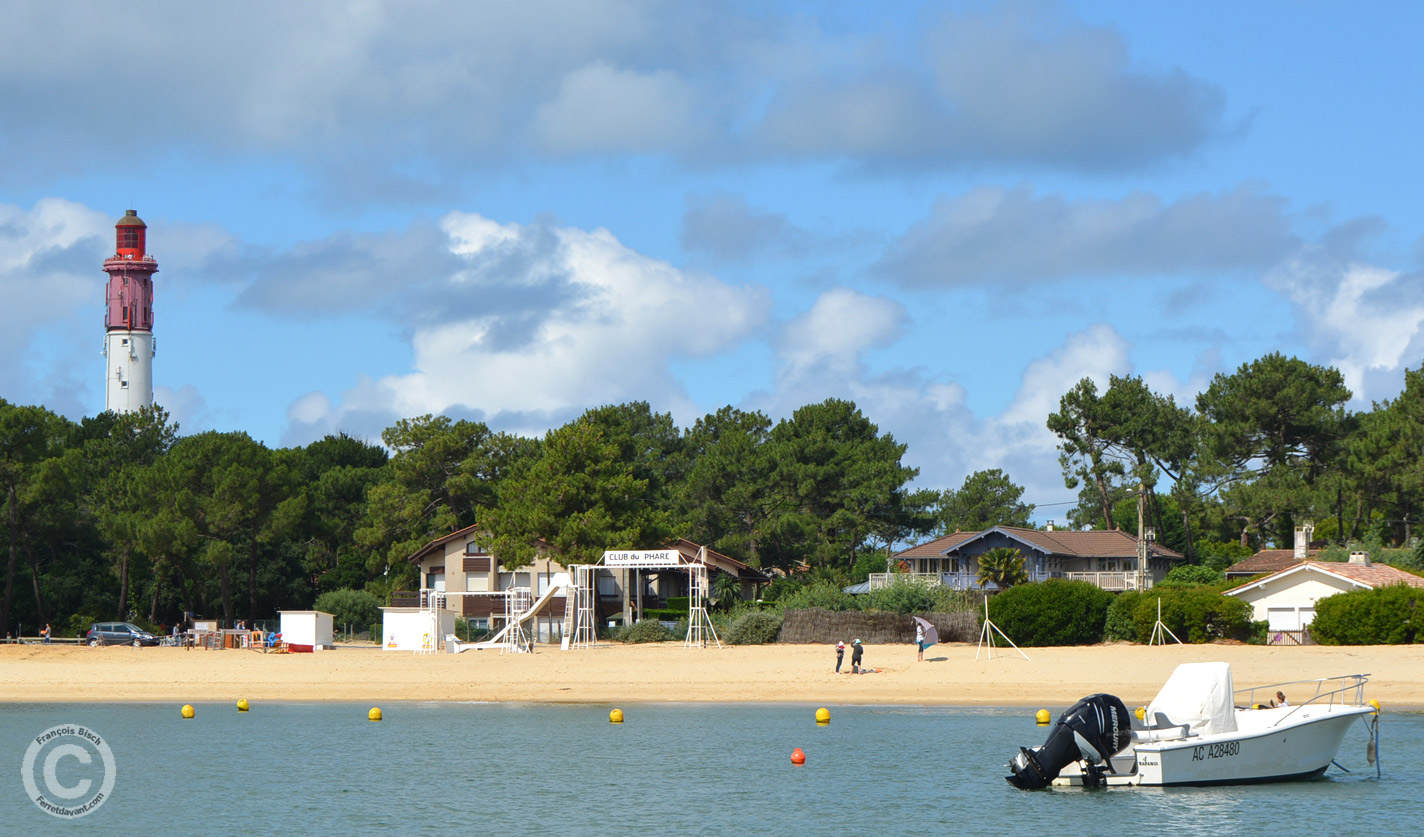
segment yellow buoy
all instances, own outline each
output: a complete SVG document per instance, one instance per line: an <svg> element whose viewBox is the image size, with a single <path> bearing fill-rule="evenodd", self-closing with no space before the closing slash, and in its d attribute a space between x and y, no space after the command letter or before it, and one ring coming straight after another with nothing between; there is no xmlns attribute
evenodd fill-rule
<svg viewBox="0 0 1424 837"><path fill-rule="evenodd" d="M185 704L181 709L181 716L185 719L191 719L195 717L195 711L193 706Z"/></svg>
<svg viewBox="0 0 1424 837"><path fill-rule="evenodd" d="M1145 720L1146 706L1139 706L1135 711L1136 717L1140 720Z"/></svg>
<svg viewBox="0 0 1424 837"><path fill-rule="evenodd" d="M1371 699L1367 701L1367 704L1373 707L1376 713L1377 713L1381 710L1380 703L1375 699Z"/></svg>
<svg viewBox="0 0 1424 837"><path fill-rule="evenodd" d="M236 707L239 712L245 712L249 711L250 706L248 701L244 698L237 701Z"/></svg>
<svg viewBox="0 0 1424 837"><path fill-rule="evenodd" d="M609 713L609 721L613 724L622 724L624 719L622 710L615 708Z"/></svg>
<svg viewBox="0 0 1424 837"><path fill-rule="evenodd" d="M819 724L828 724L830 720L830 713L828 709L824 707L816 709L815 716L816 722Z"/></svg>
<svg viewBox="0 0 1424 837"><path fill-rule="evenodd" d="M368 712L368 720L373 722L382 721L382 710L378 707L373 707Z"/></svg>
<svg viewBox="0 0 1424 837"><path fill-rule="evenodd" d="M1050 723L1052 716L1049 710L1041 709L1037 711L1035 718L1038 725L1046 725Z"/></svg>

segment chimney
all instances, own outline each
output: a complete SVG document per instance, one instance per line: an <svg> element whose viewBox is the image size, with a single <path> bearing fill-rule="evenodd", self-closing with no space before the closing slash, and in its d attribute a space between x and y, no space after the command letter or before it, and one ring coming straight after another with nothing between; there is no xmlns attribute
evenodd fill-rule
<svg viewBox="0 0 1424 837"><path fill-rule="evenodd" d="M1054 531L1055 521L1051 520L1047 520L1046 531L1050 532Z"/></svg>
<svg viewBox="0 0 1424 837"><path fill-rule="evenodd" d="M1365 566L1372 566L1368 552L1356 551L1349 554L1349 563L1353 564L1357 564Z"/></svg>
<svg viewBox="0 0 1424 837"><path fill-rule="evenodd" d="M1302 525L1296 526L1294 530L1294 541L1293 558L1303 561L1308 557L1309 545L1314 529L1313 522L1305 521Z"/></svg>

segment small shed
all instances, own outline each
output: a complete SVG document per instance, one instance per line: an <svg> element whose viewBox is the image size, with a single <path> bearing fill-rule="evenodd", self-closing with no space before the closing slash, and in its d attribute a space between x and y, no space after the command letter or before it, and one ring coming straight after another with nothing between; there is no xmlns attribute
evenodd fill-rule
<svg viewBox="0 0 1424 837"><path fill-rule="evenodd" d="M383 607L383 629L382 648L386 650L413 651L440 651L442 638L455 633L456 615L454 611L446 609L435 611L420 608L402 607Z"/></svg>
<svg viewBox="0 0 1424 837"><path fill-rule="evenodd" d="M306 610L307 611L280 611L280 632L283 640L289 650L295 652L307 652L332 649L334 645L333 615L327 612Z"/></svg>

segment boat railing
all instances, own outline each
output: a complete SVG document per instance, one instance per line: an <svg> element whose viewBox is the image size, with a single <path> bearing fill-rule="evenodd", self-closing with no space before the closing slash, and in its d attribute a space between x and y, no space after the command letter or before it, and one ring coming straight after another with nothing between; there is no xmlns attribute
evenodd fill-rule
<svg viewBox="0 0 1424 837"><path fill-rule="evenodd" d="M1289 686L1298 697L1288 697L1289 703L1285 705L1291 710L1274 721L1271 726L1277 725L1287 720L1298 711L1308 706L1364 706L1364 688L1371 674L1366 673L1284 682L1235 690L1236 705L1249 707L1261 704L1272 704L1277 691L1284 693ZM1303 699L1299 698L1301 687L1313 687L1314 693ZM1262 701L1255 698L1258 692L1267 695ZM1239 699L1244 693L1245 697L1244 703Z"/></svg>

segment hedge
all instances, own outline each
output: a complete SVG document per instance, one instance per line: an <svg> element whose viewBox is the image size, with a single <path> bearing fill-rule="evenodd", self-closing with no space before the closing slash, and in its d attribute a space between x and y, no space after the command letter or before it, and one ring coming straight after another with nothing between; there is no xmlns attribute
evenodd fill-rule
<svg viewBox="0 0 1424 837"><path fill-rule="evenodd" d="M1173 589L1155 588L1150 592L1138 594L1139 598L1132 610L1132 621L1136 631L1136 641L1145 644L1150 642L1155 624L1158 620L1158 601L1161 601L1161 621L1181 642L1204 643L1220 639L1248 640L1253 637L1252 606L1242 600L1208 589Z"/></svg>
<svg viewBox="0 0 1424 837"><path fill-rule="evenodd" d="M1112 594L1087 582L1051 579L1043 582L1017 585L989 599L989 618L1016 644L1024 646L1055 646L1092 644L1102 641L1107 613L1113 599Z"/></svg>
<svg viewBox="0 0 1424 837"><path fill-rule="evenodd" d="M1107 612L1104 632L1106 640L1133 642L1137 641L1137 630L1134 620L1134 613L1144 594L1138 591L1126 591L1116 595Z"/></svg>
<svg viewBox="0 0 1424 837"><path fill-rule="evenodd" d="M783 623L782 617L775 613L763 611L750 611L743 614L732 622L726 637L728 644L739 645L767 644L775 641Z"/></svg>
<svg viewBox="0 0 1424 837"><path fill-rule="evenodd" d="M1424 601L1424 589L1399 583L1370 590L1356 590L1326 597L1316 601L1316 614L1310 626L1311 636L1321 645L1359 645L1424 643L1424 632L1419 629L1424 616L1419 613Z"/></svg>

